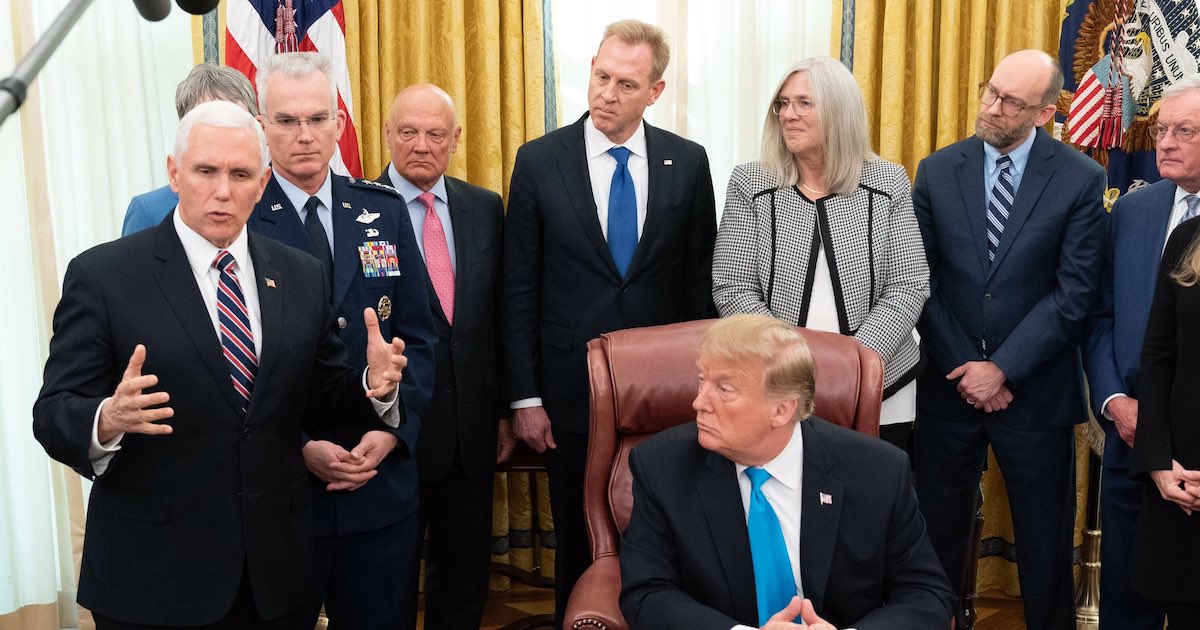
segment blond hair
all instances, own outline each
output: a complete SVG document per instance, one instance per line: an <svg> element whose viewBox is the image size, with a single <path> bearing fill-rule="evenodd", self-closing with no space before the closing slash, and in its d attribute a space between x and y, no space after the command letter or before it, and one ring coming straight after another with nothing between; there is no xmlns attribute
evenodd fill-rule
<svg viewBox="0 0 1200 630"><path fill-rule="evenodd" d="M653 61L652 65L651 82L655 82L662 78L670 59L670 48L666 41L666 35L659 27L633 19L629 19L611 23L606 27L601 40L600 47L609 38L614 36L627 45L647 44L651 48Z"/></svg>
<svg viewBox="0 0 1200 630"><path fill-rule="evenodd" d="M764 392L770 398L788 398L797 400L796 421L802 420L812 415L814 407L815 365L811 352L803 336L792 326L776 318L758 314L738 314L719 320L709 327L700 341L700 356L728 365L762 367Z"/></svg>

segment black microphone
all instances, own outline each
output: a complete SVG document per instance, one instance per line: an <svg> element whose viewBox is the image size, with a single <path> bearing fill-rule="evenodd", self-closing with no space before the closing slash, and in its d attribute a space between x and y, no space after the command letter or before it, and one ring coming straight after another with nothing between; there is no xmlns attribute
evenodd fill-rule
<svg viewBox="0 0 1200 630"><path fill-rule="evenodd" d="M134 0L135 7L141 16L148 21L161 21L168 15L171 7L169 0Z"/></svg>
<svg viewBox="0 0 1200 630"><path fill-rule="evenodd" d="M188 13L194 15L203 15L215 9L218 4L218 0L176 0L176 4L183 10Z"/></svg>

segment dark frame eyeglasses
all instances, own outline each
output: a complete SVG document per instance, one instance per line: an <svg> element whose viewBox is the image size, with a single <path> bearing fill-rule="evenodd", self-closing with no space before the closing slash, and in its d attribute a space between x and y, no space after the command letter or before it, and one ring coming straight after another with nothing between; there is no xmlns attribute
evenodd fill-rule
<svg viewBox="0 0 1200 630"><path fill-rule="evenodd" d="M989 107L993 105L998 99L1001 101L1001 110L1004 115L1010 117L1015 117L1027 110L1044 108L1046 104L1029 105L1017 99L1010 97L1001 96L998 91L993 88L988 81L982 81L978 87L978 94L979 100L984 106Z"/></svg>

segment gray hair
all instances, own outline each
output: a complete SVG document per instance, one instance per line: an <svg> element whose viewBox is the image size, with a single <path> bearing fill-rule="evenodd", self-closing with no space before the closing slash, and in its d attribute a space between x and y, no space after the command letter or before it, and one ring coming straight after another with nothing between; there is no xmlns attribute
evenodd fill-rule
<svg viewBox="0 0 1200 630"><path fill-rule="evenodd" d="M219 65L204 63L195 66L178 86L175 95L175 103L178 117L181 119L199 103L214 100L221 100L241 104L253 116L259 115L254 89L245 75L235 69Z"/></svg>
<svg viewBox="0 0 1200 630"><path fill-rule="evenodd" d="M288 52L268 56L263 64L258 68L256 78L260 111L265 114L266 106L266 88L270 76L277 72L286 77L294 79L305 78L315 73L320 73L326 78L330 94L331 112L338 109L338 98L332 63L328 55L318 52Z"/></svg>
<svg viewBox="0 0 1200 630"><path fill-rule="evenodd" d="M1160 104L1168 99L1176 97L1192 91L1200 91L1200 73L1191 73L1183 76L1182 78L1163 89L1159 102Z"/></svg>
<svg viewBox="0 0 1200 630"><path fill-rule="evenodd" d="M262 127L251 114L234 104L227 101L208 101L198 105L182 117L176 134L174 154L176 160L181 160L188 150L188 142L191 131L196 125L206 125L229 129L238 129L250 132L257 140L260 159L260 167L259 174L265 172L268 167L269 155L267 149L266 138Z"/></svg>
<svg viewBox="0 0 1200 630"><path fill-rule="evenodd" d="M785 72L771 96L771 103L778 98L785 83L796 73L803 72L807 73L814 106L822 131L825 166L825 184L831 192L844 195L852 194L859 184L864 163L876 157L871 147L862 93L852 75L839 61L824 56L805 59L796 63ZM779 118L768 105L762 134L761 161L768 171L774 174L781 186L793 186L801 183L801 174L785 143Z"/></svg>

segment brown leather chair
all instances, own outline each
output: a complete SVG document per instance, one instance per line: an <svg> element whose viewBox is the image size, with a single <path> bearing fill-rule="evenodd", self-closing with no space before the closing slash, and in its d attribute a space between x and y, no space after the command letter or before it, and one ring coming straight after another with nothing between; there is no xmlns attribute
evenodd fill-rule
<svg viewBox="0 0 1200 630"><path fill-rule="evenodd" d="M621 586L619 562L620 537L628 523L632 506L632 482L627 459L632 447L660 431L695 419L691 404L697 392L697 366L699 339L713 320L616 331L589 342L588 351L591 394L591 419L585 490L585 509L594 562L578 581L569 599L564 624L566 628L613 630L629 628L617 605ZM815 413L824 419L872 435L877 435L883 384L883 369L880 357L850 337L800 328L814 355L816 366Z"/></svg>

